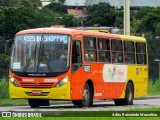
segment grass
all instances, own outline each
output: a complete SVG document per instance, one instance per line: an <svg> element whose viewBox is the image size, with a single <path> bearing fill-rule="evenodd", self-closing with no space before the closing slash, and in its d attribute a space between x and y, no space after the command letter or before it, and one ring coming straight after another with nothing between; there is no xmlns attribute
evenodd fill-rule
<svg viewBox="0 0 160 120"><path fill-rule="evenodd" d="M4 105L2 106L9 105L23 105L28 104L26 99L11 99L7 98L9 99L0 99L0 105Z"/></svg>
<svg viewBox="0 0 160 120"><path fill-rule="evenodd" d="M0 105L9 105L22 104L26 104L27 102L27 100L23 99L13 99L13 100L9 98L9 94L8 81L6 78L2 78L2 80L0 82ZM159 95L160 95L160 80L157 80L153 82L152 80L149 81L148 92L148 96Z"/></svg>
<svg viewBox="0 0 160 120"><path fill-rule="evenodd" d="M0 81L0 99L4 99L9 98L9 86L8 88L9 84L9 83L7 79L6 78L2 78Z"/></svg>
<svg viewBox="0 0 160 120"><path fill-rule="evenodd" d="M159 95L160 95L160 80L156 80L156 81L149 80L148 91L148 96Z"/></svg>

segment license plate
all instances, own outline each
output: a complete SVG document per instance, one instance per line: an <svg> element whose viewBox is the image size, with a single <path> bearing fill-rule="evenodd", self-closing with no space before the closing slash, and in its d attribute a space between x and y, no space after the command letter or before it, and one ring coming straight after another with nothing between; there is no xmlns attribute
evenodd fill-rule
<svg viewBox="0 0 160 120"><path fill-rule="evenodd" d="M40 90L32 90L32 94L41 94L43 92Z"/></svg>

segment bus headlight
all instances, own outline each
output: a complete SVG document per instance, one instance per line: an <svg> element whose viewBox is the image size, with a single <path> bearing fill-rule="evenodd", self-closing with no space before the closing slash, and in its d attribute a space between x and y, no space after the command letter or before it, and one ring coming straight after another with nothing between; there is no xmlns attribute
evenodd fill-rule
<svg viewBox="0 0 160 120"><path fill-rule="evenodd" d="M68 82L68 76L67 76L61 80L57 83L56 88L58 88L62 86Z"/></svg>
<svg viewBox="0 0 160 120"><path fill-rule="evenodd" d="M11 76L10 80L12 84L16 87L18 87L19 86L17 81L13 78Z"/></svg>

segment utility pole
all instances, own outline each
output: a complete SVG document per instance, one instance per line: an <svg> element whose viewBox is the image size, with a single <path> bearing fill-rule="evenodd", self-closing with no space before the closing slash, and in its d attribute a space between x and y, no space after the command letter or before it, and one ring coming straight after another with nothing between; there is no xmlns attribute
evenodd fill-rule
<svg viewBox="0 0 160 120"><path fill-rule="evenodd" d="M78 19L78 3L74 3L76 4L76 16ZM79 20L77 20L77 26L79 26Z"/></svg>
<svg viewBox="0 0 160 120"><path fill-rule="evenodd" d="M130 0L124 0L124 35L130 35Z"/></svg>

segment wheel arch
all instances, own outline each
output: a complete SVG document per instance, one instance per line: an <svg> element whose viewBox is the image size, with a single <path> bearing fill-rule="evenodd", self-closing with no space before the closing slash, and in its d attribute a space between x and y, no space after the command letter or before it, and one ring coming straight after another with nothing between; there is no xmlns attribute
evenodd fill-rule
<svg viewBox="0 0 160 120"><path fill-rule="evenodd" d="M94 92L94 85L92 80L90 79L86 80L86 83L84 84L88 84L92 89Z"/></svg>

